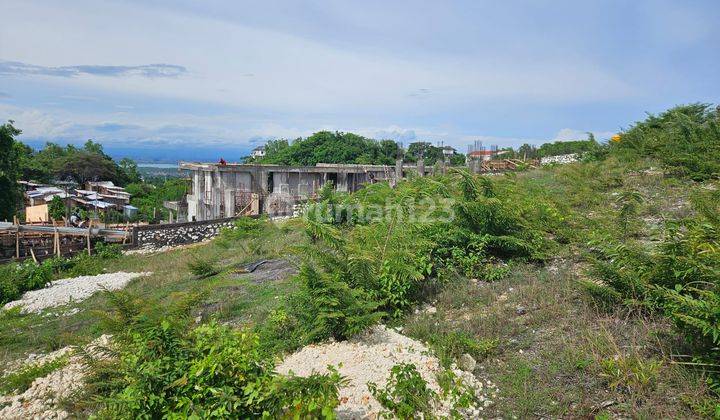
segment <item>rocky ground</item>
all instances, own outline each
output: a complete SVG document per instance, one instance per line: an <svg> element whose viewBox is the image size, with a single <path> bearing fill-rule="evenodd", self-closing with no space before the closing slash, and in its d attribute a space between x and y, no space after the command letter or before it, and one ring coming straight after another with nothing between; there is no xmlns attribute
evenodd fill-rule
<svg viewBox="0 0 720 420"><path fill-rule="evenodd" d="M345 342L332 342L316 345L310 345L289 356L277 366L277 371L282 374L294 373L300 376L308 376L313 372L326 373L328 364L337 367L340 374L349 380L339 391L340 405L337 410L340 418L375 418L382 409L379 403L370 393L367 386L367 382L375 382L381 389L386 384L393 366L400 363L413 363L432 391L440 392L437 376L443 369L439 361L424 344L383 326L375 326L363 334ZM479 418L486 407L490 405L497 392L495 385L478 379L471 373L453 366L453 371L465 384L473 389L480 404L463 412L469 418ZM451 401L444 401L435 407L437 415L448 415Z"/></svg>
<svg viewBox="0 0 720 420"><path fill-rule="evenodd" d="M32 355L17 367L19 369L29 364L37 364L46 363L65 355L70 355L68 363L64 366L43 377L35 379L27 390L16 395L0 396L0 419L66 419L70 415L61 407L63 400L69 398L83 387L85 374L85 368L82 357L76 354L71 346L59 350L43 356ZM103 335L85 347L85 351L98 356L98 348L109 346L111 336Z"/></svg>
<svg viewBox="0 0 720 420"><path fill-rule="evenodd" d="M25 292L21 299L7 303L3 308L8 309L21 306L23 313L40 312L44 309L68 304L68 303L81 301L86 299L95 293L102 290L113 290L122 289L132 280L138 277L146 276L151 273L135 273L117 272L92 276L83 276L53 281L46 288Z"/></svg>

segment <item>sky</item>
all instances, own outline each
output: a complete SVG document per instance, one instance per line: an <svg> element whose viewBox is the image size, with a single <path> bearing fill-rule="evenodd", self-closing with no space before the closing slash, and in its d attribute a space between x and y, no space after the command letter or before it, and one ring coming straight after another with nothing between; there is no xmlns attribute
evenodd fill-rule
<svg viewBox="0 0 720 420"><path fill-rule="evenodd" d="M601 140L645 117L678 104L694 102L717 103L720 92L720 49L714 29L720 21L720 1L633 0L533 1L380 1L104 0L4 0L0 30L0 122L11 119L23 132L20 139L37 147L45 142L80 143L92 138L117 155L165 160L210 158L224 153L229 161L270 139L303 137L320 130L350 131L381 140L442 142L464 151L475 140L506 146L583 138L591 131Z"/></svg>

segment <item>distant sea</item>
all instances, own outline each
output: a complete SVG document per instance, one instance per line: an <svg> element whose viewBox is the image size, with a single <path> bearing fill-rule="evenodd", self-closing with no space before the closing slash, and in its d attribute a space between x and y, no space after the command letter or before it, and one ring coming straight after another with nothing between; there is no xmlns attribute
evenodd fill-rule
<svg viewBox="0 0 720 420"><path fill-rule="evenodd" d="M175 169L179 168L177 163L171 164L173 163L137 163L138 168L147 168L168 169Z"/></svg>

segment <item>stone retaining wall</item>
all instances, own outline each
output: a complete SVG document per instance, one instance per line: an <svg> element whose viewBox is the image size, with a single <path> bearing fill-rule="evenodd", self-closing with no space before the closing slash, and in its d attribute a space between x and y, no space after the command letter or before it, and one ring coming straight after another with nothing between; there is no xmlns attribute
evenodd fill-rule
<svg viewBox="0 0 720 420"><path fill-rule="evenodd" d="M200 242L217 236L220 232L222 228L232 227L237 218L226 218L205 221L139 226L133 228L133 245L139 247L155 247L172 246Z"/></svg>
<svg viewBox="0 0 720 420"><path fill-rule="evenodd" d="M563 155L551 156L541 158L541 165L554 164L565 164L572 163L578 161L579 156L576 152L572 154L567 154Z"/></svg>

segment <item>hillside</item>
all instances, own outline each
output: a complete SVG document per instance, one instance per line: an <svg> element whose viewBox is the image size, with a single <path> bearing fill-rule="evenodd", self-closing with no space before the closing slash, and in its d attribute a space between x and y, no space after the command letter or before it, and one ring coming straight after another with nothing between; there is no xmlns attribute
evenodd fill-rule
<svg viewBox="0 0 720 420"><path fill-rule="evenodd" d="M472 176L460 167L445 175L401 181L396 188L380 182L348 195L327 188L305 209L305 217L280 221L244 219L209 243L157 253L119 255L111 249L96 257L47 267L52 278L122 272L151 274L131 280L123 290L100 292L82 301L25 314L18 308L0 311L0 359L6 367L2 392L10 396L41 389L38 382L61 370L85 365L80 386L42 409L83 417L94 412L101 417L231 417L288 416L331 417L366 403L401 418L424 415L499 418L557 417L576 418L704 418L719 414L717 371L720 336L718 286L720 271L719 115L708 106L690 104L635 124L611 144L589 148L580 162L497 176ZM0 275L2 292L37 277L38 268L3 267ZM305 366L313 360L339 360L343 354L349 358L343 366L286 376L287 366ZM17 365L31 353L48 354L69 346L81 346L83 358L62 354L21 369ZM386 366L382 382L367 384L362 366ZM4 397L5 415L23 411L10 397ZM96 340L100 340L113 351L99 352ZM423 345L429 352L411 350Z"/></svg>

